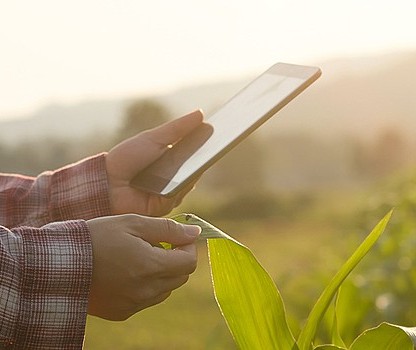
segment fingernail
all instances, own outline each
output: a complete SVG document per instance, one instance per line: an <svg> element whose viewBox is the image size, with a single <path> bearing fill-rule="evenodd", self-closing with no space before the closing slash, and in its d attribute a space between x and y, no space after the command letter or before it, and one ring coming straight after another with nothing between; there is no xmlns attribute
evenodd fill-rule
<svg viewBox="0 0 416 350"><path fill-rule="evenodd" d="M190 236L193 237L197 237L201 232L201 228L199 226L195 225L184 225L185 229L185 233Z"/></svg>

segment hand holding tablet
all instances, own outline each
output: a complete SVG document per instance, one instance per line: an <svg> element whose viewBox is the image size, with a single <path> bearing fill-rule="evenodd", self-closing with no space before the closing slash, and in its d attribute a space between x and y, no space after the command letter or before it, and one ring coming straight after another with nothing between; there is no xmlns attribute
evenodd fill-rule
<svg viewBox="0 0 416 350"><path fill-rule="evenodd" d="M204 123L193 132L172 146L158 159L134 178L131 185L140 189L165 196L172 196L198 177L213 164L304 90L316 80L321 74L320 68L315 67L303 66L281 63L277 63L253 81L221 107L206 118Z"/></svg>

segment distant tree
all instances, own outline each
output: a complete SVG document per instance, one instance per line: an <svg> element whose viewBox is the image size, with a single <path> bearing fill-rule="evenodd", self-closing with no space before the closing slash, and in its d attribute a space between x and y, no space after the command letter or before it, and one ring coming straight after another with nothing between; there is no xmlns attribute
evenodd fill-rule
<svg viewBox="0 0 416 350"><path fill-rule="evenodd" d="M392 175L396 172L401 171L415 161L414 151L400 130L393 128L383 128L379 133L374 141L370 143L358 139L351 141L351 163L353 174L359 177L359 179L370 180Z"/></svg>
<svg viewBox="0 0 416 350"><path fill-rule="evenodd" d="M27 175L35 176L46 170L53 170L77 160L77 158L71 157L71 143L62 141L57 139L47 139L43 140L27 140L13 146L9 146L0 151L0 161L1 167L0 171L11 173L19 173Z"/></svg>
<svg viewBox="0 0 416 350"><path fill-rule="evenodd" d="M53 138L30 140L25 140L13 146L0 145L0 171L5 172L15 172L34 176L45 170L52 170L83 158L87 156L107 150L120 141L132 136L139 132L156 126L161 124L169 119L168 111L159 103L151 100L138 100L130 105L127 109L124 122L121 129L112 135L98 133L82 140L75 140L66 141Z"/></svg>
<svg viewBox="0 0 416 350"><path fill-rule="evenodd" d="M413 154L409 151L409 147L403 136L403 133L396 129L391 128L387 128L381 131L376 142L374 151L372 157L372 167L377 176L384 176L389 175L399 170L403 170L403 168L411 162Z"/></svg>
<svg viewBox="0 0 416 350"><path fill-rule="evenodd" d="M355 138L350 140L350 164L352 173L357 179L362 180L367 178L372 172L372 158L371 151L369 145L362 140L357 138Z"/></svg>
<svg viewBox="0 0 416 350"><path fill-rule="evenodd" d="M124 122L117 136L117 141L119 141L131 137L140 132L157 126L169 120L169 111L160 103L150 99L144 99L142 100L138 100L129 105L125 113Z"/></svg>

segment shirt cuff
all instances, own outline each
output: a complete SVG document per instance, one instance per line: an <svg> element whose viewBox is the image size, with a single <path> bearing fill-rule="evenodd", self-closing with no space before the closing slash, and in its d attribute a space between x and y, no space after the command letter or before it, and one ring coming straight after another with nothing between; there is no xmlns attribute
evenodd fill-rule
<svg viewBox="0 0 416 350"><path fill-rule="evenodd" d="M108 182L105 161L105 153L104 153L85 159L79 162L55 171L52 176L51 193L51 198L49 211L51 216L50 221L56 221L78 219L83 219L85 220L111 214L110 207Z"/></svg>
<svg viewBox="0 0 416 350"><path fill-rule="evenodd" d="M43 348L78 349L82 348L84 338L90 286L92 275L92 249L89 228L84 220L59 222L46 225L39 229L35 229L23 227L18 229L26 231L22 235L23 240L24 254L22 274L22 291L19 317L18 340L25 342L25 348Z"/></svg>

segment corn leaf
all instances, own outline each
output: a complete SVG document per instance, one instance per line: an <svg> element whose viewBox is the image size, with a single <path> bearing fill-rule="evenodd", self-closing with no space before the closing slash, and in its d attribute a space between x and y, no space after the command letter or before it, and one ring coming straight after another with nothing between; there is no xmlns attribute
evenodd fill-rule
<svg viewBox="0 0 416 350"><path fill-rule="evenodd" d="M211 272L216 300L236 343L240 349L259 350L270 349L293 350L298 349L294 338L288 326L283 302L274 282L257 260L249 249L212 225L192 214L185 214L174 217L175 220L186 223L199 225L202 229L201 237L208 238L208 246Z"/></svg>
<svg viewBox="0 0 416 350"><path fill-rule="evenodd" d="M415 345L416 335L416 328L403 327L387 323L383 323L375 328L370 329L362 333L353 343L350 348L350 350L377 350L381 349L386 350L413 350Z"/></svg>
<svg viewBox="0 0 416 350"><path fill-rule="evenodd" d="M346 348L346 346L339 332L338 324L337 309L338 302L340 289L339 288L336 294L334 305L334 309L332 327L331 332L332 344L340 347L341 348Z"/></svg>
<svg viewBox="0 0 416 350"><path fill-rule="evenodd" d="M321 345L314 348L314 350L346 350L348 349L344 347L340 347L332 344L327 344L329 345Z"/></svg>
<svg viewBox="0 0 416 350"><path fill-rule="evenodd" d="M345 279L368 252L378 239L383 232L392 214L391 210L376 226L370 233L364 241L341 268L327 286L314 306L303 329L300 334L298 340L298 345L300 350L308 350L312 349L312 343L315 337L317 328L323 316L337 291Z"/></svg>

